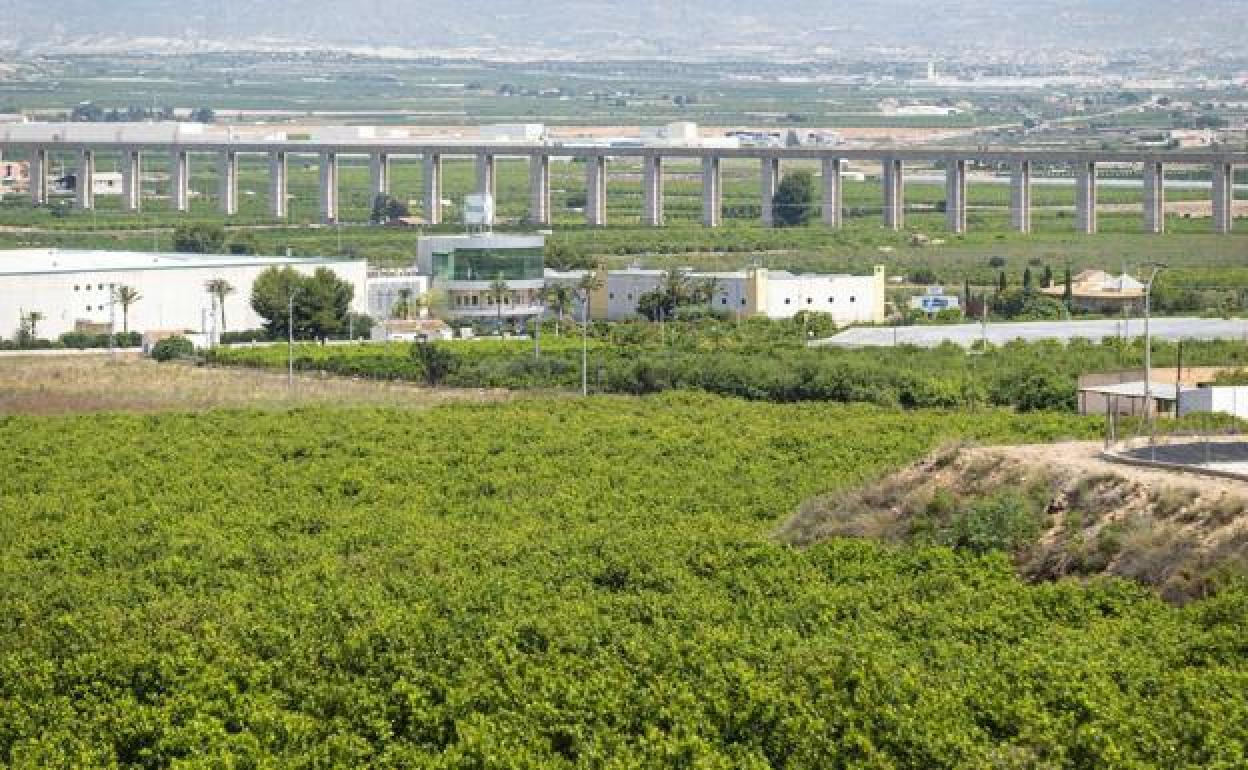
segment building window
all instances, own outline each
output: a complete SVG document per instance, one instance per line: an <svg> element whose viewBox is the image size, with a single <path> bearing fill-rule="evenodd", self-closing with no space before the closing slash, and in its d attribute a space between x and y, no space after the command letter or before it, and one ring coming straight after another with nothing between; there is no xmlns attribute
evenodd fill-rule
<svg viewBox="0 0 1248 770"><path fill-rule="evenodd" d="M807 297L807 304L809 305L813 303L813 298L811 297Z"/></svg>
<svg viewBox="0 0 1248 770"><path fill-rule="evenodd" d="M609 293L609 298L610 300L614 300L615 298L615 296L613 292Z"/></svg>
<svg viewBox="0 0 1248 770"><path fill-rule="evenodd" d="M728 301L726 297L722 298L721 299L721 305L727 305Z"/></svg>
<svg viewBox="0 0 1248 770"><path fill-rule="evenodd" d="M91 312L91 308L92 309L90 305L89 304L86 308L86 312Z"/></svg>
<svg viewBox="0 0 1248 770"><path fill-rule="evenodd" d="M99 291L104 289L104 285L105 284L101 283L98 286Z"/></svg>
<svg viewBox="0 0 1248 770"><path fill-rule="evenodd" d="M828 302L830 303L834 303L834 297L830 296L828 298Z"/></svg>
<svg viewBox="0 0 1248 770"><path fill-rule="evenodd" d="M787 305L791 304L791 299L789 298L785 298L784 303Z"/></svg>
<svg viewBox="0 0 1248 770"><path fill-rule="evenodd" d="M74 287L74 291L80 291L80 285L75 285Z"/></svg>
<svg viewBox="0 0 1248 770"><path fill-rule="evenodd" d="M849 299L850 302L852 303L856 302L856 298L853 296L852 295Z"/></svg>
<svg viewBox="0 0 1248 770"><path fill-rule="evenodd" d="M741 298L740 303L743 307L744 306L748 303L747 302L746 298Z"/></svg>
<svg viewBox="0 0 1248 770"><path fill-rule="evenodd" d="M632 293L628 293L630 294L627 294L627 300L631 301L633 298L633 297Z"/></svg>

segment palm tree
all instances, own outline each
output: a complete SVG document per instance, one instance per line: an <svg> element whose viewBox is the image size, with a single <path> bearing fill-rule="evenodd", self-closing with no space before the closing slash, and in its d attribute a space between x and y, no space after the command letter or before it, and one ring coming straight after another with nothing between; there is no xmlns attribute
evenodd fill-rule
<svg viewBox="0 0 1248 770"><path fill-rule="evenodd" d="M412 300L413 290L409 288L401 288L398 292L398 300L390 311L393 316L400 317L404 320L409 320L412 308Z"/></svg>
<svg viewBox="0 0 1248 770"><path fill-rule="evenodd" d="M215 303L219 308L221 323L221 330L224 334L226 330L225 297L234 292L236 290L227 280L218 278L207 281L205 285L207 292L215 298Z"/></svg>
<svg viewBox="0 0 1248 770"><path fill-rule="evenodd" d="M19 334L24 331L31 341L37 338L37 324L46 318L45 314L39 311L33 310L19 316L20 325Z"/></svg>
<svg viewBox="0 0 1248 770"><path fill-rule="evenodd" d="M706 301L707 305L708 315L713 313L713 301L719 287L719 279L714 276L707 276L697 283L696 290L701 297Z"/></svg>
<svg viewBox="0 0 1248 770"><path fill-rule="evenodd" d="M587 270L577 283L575 293L582 306L582 396L588 396L587 363L587 341L590 299L594 291L602 288L602 282L596 272Z"/></svg>
<svg viewBox="0 0 1248 770"><path fill-rule="evenodd" d="M545 304L556 311L557 317L555 331L558 337L565 312L571 307L573 299L573 289L565 284L554 284L544 287L542 294L542 298Z"/></svg>
<svg viewBox="0 0 1248 770"><path fill-rule="evenodd" d="M496 306L497 312L497 331L500 337L501 335L503 301L510 296L510 290L508 285L500 272L495 279L491 282L487 290L487 294L493 301Z"/></svg>
<svg viewBox="0 0 1248 770"><path fill-rule="evenodd" d="M135 288L124 285L119 285L114 290L114 301L121 305L123 317L123 333L128 333L128 312L130 307L142 299L141 295Z"/></svg>
<svg viewBox="0 0 1248 770"><path fill-rule="evenodd" d="M685 271L678 267L674 267L664 272L661 283L663 291L671 298L673 307L677 307L690 297L690 286L688 277Z"/></svg>

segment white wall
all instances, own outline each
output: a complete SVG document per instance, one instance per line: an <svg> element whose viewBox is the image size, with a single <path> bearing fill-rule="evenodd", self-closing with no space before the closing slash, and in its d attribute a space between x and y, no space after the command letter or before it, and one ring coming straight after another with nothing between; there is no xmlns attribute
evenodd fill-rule
<svg viewBox="0 0 1248 770"><path fill-rule="evenodd" d="M773 274L769 278L767 288L767 315L772 318L791 318L801 310L830 313L838 324L870 322L877 318L875 276L851 276L847 275L778 277Z"/></svg>
<svg viewBox="0 0 1248 770"><path fill-rule="evenodd" d="M1180 415L1198 412L1213 412L1227 414L1248 419L1248 386L1213 386L1182 390L1180 394Z"/></svg>
<svg viewBox="0 0 1248 770"><path fill-rule="evenodd" d="M73 331L76 320L109 323L109 285L125 285L137 289L142 298L129 309L129 330L134 331L183 329L201 331L210 328L212 300L204 289L206 281L223 278L235 287L235 292L227 296L225 306L227 330L257 329L262 322L249 305L254 279L268 266L241 266L171 267L165 269L88 271L4 276L0 281L0 336L12 338L18 327L20 314L34 310L45 315L36 330L39 337L53 339L66 332ZM326 266L356 287L351 310L360 313L368 312L366 263L345 261L325 264L292 264L300 273L311 274L317 267ZM116 329L122 329L122 313L119 305L115 309Z"/></svg>

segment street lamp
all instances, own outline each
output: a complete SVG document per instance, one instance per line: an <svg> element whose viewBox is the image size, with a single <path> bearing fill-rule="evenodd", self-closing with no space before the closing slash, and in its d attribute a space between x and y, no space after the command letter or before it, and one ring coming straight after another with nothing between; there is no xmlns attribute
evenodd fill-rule
<svg viewBox="0 0 1248 770"><path fill-rule="evenodd" d="M1146 417L1149 431L1150 453L1151 459L1155 461L1156 457L1154 414L1154 404L1151 394L1151 335L1150 328L1151 306L1151 292L1157 275L1167 266L1163 263L1146 263L1141 267L1151 267L1152 271L1145 285L1144 302L1144 357L1145 379L1145 397ZM1179 384L1176 380L1175 390L1177 403Z"/></svg>
<svg viewBox="0 0 1248 770"><path fill-rule="evenodd" d="M288 391L293 392L293 319L294 299L299 294L299 289L292 289L288 295Z"/></svg>

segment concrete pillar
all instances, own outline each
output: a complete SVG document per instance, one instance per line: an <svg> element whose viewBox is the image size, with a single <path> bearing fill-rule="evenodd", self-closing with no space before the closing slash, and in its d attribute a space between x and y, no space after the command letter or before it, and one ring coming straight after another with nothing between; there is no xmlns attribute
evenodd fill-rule
<svg viewBox="0 0 1248 770"><path fill-rule="evenodd" d="M661 226L664 222L662 156L643 156L642 224L652 226Z"/></svg>
<svg viewBox="0 0 1248 770"><path fill-rule="evenodd" d="M141 210L141 154L138 150L127 149L122 151L120 158L122 178L122 200L125 210L133 212Z"/></svg>
<svg viewBox="0 0 1248 770"><path fill-rule="evenodd" d="M189 188L190 172L189 155L186 150L175 148L171 154L171 185L170 196L173 209L179 212L186 212L189 208Z"/></svg>
<svg viewBox="0 0 1248 770"><path fill-rule="evenodd" d="M326 223L332 223L337 222L339 214L338 207L338 163L337 154L333 152L323 152L320 157L320 183L319 187L320 197L320 213L322 221Z"/></svg>
<svg viewBox="0 0 1248 770"><path fill-rule="evenodd" d="M1083 234L1094 234L1097 230L1097 187L1096 162L1080 162L1076 170L1076 231Z"/></svg>
<svg viewBox="0 0 1248 770"><path fill-rule="evenodd" d="M219 202L222 215L232 216L238 213L238 182L237 178L238 164L237 154L230 150L220 152L218 160Z"/></svg>
<svg viewBox="0 0 1248 770"><path fill-rule="evenodd" d="M952 233L960 234L966 232L967 209L966 188L967 184L966 161L962 159L950 159L947 164L946 171L946 220L948 228Z"/></svg>
<svg viewBox="0 0 1248 770"><path fill-rule="evenodd" d="M529 221L534 224L543 225L549 225L551 220L550 203L550 159L549 155L538 154L529 157Z"/></svg>
<svg viewBox="0 0 1248 770"><path fill-rule="evenodd" d="M1014 163L1012 171L1010 204L1011 224L1018 232L1031 233L1031 183L1032 165L1030 160L1021 160Z"/></svg>
<svg viewBox="0 0 1248 770"><path fill-rule="evenodd" d="M432 225L440 224L442 220L442 167L441 156L436 154L428 154L423 157L423 181L426 221Z"/></svg>
<svg viewBox="0 0 1248 770"><path fill-rule="evenodd" d="M883 211L883 218L885 227L893 230L901 230L904 225L904 202L905 198L904 171L904 163L900 159L888 158L883 161L882 175L884 196Z"/></svg>
<svg viewBox="0 0 1248 770"><path fill-rule="evenodd" d="M760 203L762 224L767 227L775 226L775 216L774 197L778 186L780 173L779 158L770 157L761 158L760 169Z"/></svg>
<svg viewBox="0 0 1248 770"><path fill-rule="evenodd" d="M829 227L839 228L842 224L842 188L840 172L841 166L841 158L824 158L822 162L822 222Z"/></svg>
<svg viewBox="0 0 1248 770"><path fill-rule="evenodd" d="M32 150L29 174L30 172L30 192L32 204L37 205L45 204L48 199L48 186L47 182L48 170L48 152L46 148L38 147Z"/></svg>
<svg viewBox="0 0 1248 770"><path fill-rule="evenodd" d="M378 196L386 196L390 194L390 156L385 153L373 153L370 158L370 198L369 202L370 208Z"/></svg>
<svg viewBox="0 0 1248 770"><path fill-rule="evenodd" d="M591 226L605 226L607 222L606 214L607 181L606 160L605 156L597 155L586 157L586 164L587 168L586 177L587 192L586 199L586 215L587 223Z"/></svg>
<svg viewBox="0 0 1248 770"><path fill-rule="evenodd" d="M703 209L702 221L705 227L718 227L722 222L722 183L719 158L714 156L703 157L702 172L702 199Z"/></svg>
<svg viewBox="0 0 1248 770"><path fill-rule="evenodd" d="M94 208L94 198L93 181L95 166L95 154L93 150L85 150L80 151L78 166L76 174L76 202L79 208L86 210Z"/></svg>
<svg viewBox="0 0 1248 770"><path fill-rule="evenodd" d="M1164 232L1165 224L1164 164L1159 161L1148 161L1143 164L1143 190L1144 226L1145 232L1157 234Z"/></svg>
<svg viewBox="0 0 1248 770"><path fill-rule="evenodd" d="M496 188L496 171L495 156L488 154L481 154L476 157L476 194L489 195L492 201L491 212L496 211L497 207ZM487 226L495 224L492 218L482 223Z"/></svg>
<svg viewBox="0 0 1248 770"><path fill-rule="evenodd" d="M271 152L269 157L270 165L269 192L270 213L273 219L285 219L288 213L287 202L288 166L286 153L281 151Z"/></svg>
<svg viewBox="0 0 1248 770"><path fill-rule="evenodd" d="M1233 189L1234 168L1232 164L1220 161L1213 165L1212 174L1212 213L1215 232L1225 234L1232 232L1234 217L1233 204L1234 200Z"/></svg>

